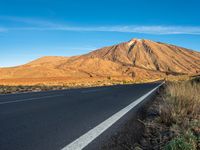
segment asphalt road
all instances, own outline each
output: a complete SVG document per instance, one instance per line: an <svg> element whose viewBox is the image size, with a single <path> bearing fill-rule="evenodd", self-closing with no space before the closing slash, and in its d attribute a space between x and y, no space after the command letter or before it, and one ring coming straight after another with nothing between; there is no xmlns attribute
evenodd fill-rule
<svg viewBox="0 0 200 150"><path fill-rule="evenodd" d="M0 150L59 150L72 142L111 116L130 104L135 100L154 88L160 84L158 83L153 83L149 84L123 85L114 86L91 88L77 89L54 91L31 93L4 95L0 95Z"/></svg>

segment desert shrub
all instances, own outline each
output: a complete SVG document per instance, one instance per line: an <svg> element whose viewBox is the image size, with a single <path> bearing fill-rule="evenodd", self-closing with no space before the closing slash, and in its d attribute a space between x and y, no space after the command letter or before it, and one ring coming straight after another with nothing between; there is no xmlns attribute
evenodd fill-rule
<svg viewBox="0 0 200 150"><path fill-rule="evenodd" d="M192 82L200 83L200 75L199 77L194 78L193 77Z"/></svg>
<svg viewBox="0 0 200 150"><path fill-rule="evenodd" d="M167 84L165 90L165 94L163 100L163 105L160 106L160 121L165 124L169 126L171 130L175 132L176 134L175 138L170 141L165 148L167 150L195 150L197 149L200 137L200 85L199 83L192 80L193 81L177 82L172 82Z"/></svg>
<svg viewBox="0 0 200 150"><path fill-rule="evenodd" d="M200 113L200 86L198 83L194 82L186 81L188 82L172 83L168 84L166 88L165 96L164 101L164 105L160 107L161 117L161 121L162 121L169 124L174 123L182 124L183 120L185 120L185 118L194 119L199 119Z"/></svg>
<svg viewBox="0 0 200 150"><path fill-rule="evenodd" d="M180 136L172 140L166 145L165 150L197 150L197 139L191 131L187 132L187 133Z"/></svg>
<svg viewBox="0 0 200 150"><path fill-rule="evenodd" d="M172 114L170 105L166 103L164 103L164 104L159 106L160 108L160 118L159 118L161 123L163 123L168 126L171 126L175 121Z"/></svg>
<svg viewBox="0 0 200 150"><path fill-rule="evenodd" d="M111 76L108 76L107 79L110 80L111 80Z"/></svg>

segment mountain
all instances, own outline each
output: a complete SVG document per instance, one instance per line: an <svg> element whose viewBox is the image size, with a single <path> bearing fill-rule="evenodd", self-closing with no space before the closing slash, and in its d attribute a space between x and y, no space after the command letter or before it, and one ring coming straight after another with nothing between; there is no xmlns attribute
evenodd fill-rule
<svg viewBox="0 0 200 150"><path fill-rule="evenodd" d="M148 79L161 78L167 75L182 75L184 74L189 75L200 74L200 53L195 51L180 47L172 45L159 42L155 42L150 40L140 39L133 39L129 41L112 46L105 47L83 55L70 57L43 57L31 62L21 66L6 68L0 68L0 79L44 78L52 77L57 78L65 77L72 78L78 78L76 79L84 78L117 77L115 78L125 77L136 80L143 79Z"/></svg>

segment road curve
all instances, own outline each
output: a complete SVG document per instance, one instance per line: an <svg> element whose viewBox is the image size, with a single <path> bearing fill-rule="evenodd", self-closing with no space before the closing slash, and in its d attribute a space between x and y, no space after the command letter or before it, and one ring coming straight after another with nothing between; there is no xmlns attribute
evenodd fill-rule
<svg viewBox="0 0 200 150"><path fill-rule="evenodd" d="M132 103L139 98L158 86L161 83L150 83L148 84L123 85L104 87L77 89L55 91L41 92L5 95L0 95L0 149L5 150L59 150L65 147L80 137L112 116Z"/></svg>

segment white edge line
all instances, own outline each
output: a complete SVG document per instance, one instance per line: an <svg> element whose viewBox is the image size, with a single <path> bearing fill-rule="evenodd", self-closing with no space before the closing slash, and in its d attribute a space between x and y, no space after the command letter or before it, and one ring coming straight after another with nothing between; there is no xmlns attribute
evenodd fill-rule
<svg viewBox="0 0 200 150"><path fill-rule="evenodd" d="M58 95L46 96L35 98L30 98L18 100L10 101L0 102L0 105L6 104L13 103L21 102L34 100L47 98L56 97L62 96L65 94L60 94Z"/></svg>
<svg viewBox="0 0 200 150"><path fill-rule="evenodd" d="M67 145L63 148L60 150L80 150L87 146L90 143L101 134L116 122L127 113L136 106L140 103L152 93L156 90L162 85L164 84L164 82L162 83L150 91L133 102L129 105L113 115L106 120L101 123L81 136L77 139L68 145Z"/></svg>

